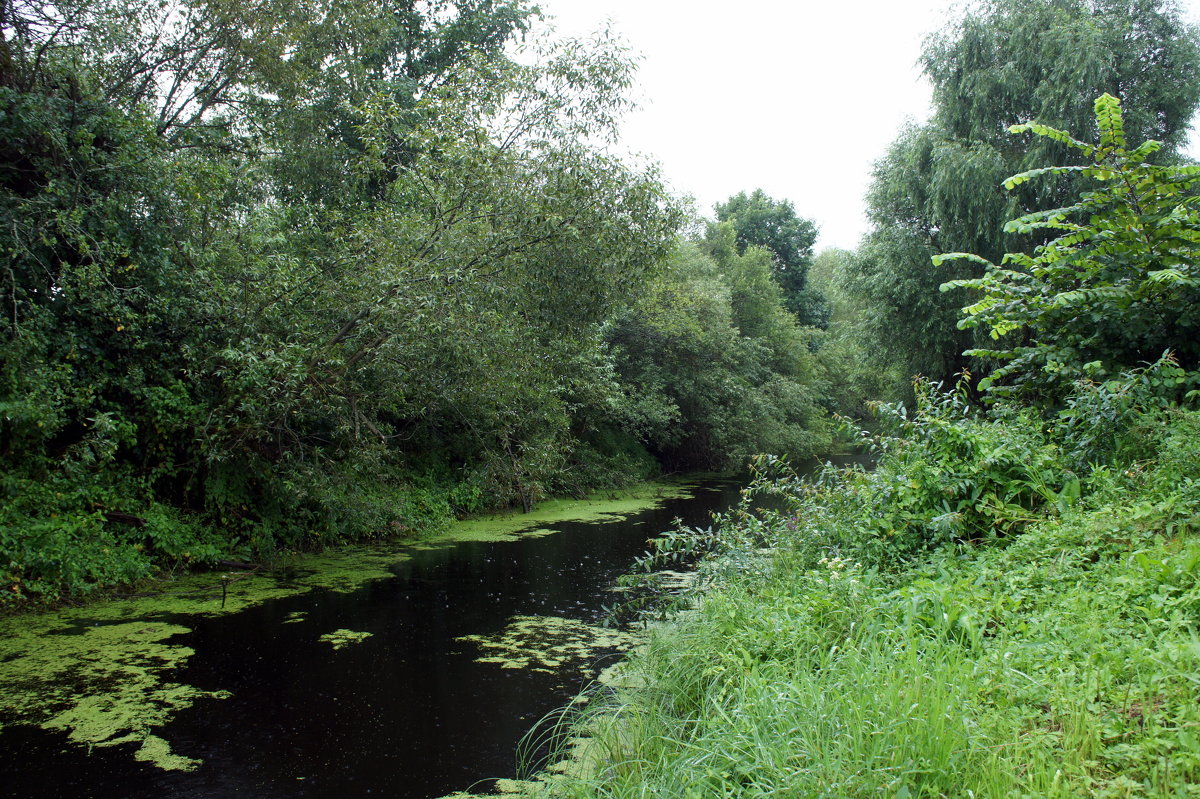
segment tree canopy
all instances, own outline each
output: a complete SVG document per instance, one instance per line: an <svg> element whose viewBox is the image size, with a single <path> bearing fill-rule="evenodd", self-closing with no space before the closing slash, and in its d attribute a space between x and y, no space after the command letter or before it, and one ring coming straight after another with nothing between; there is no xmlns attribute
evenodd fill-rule
<svg viewBox="0 0 1200 799"><path fill-rule="evenodd" d="M0 0L0 242L7 259L0 273L0 581L5 599L79 592L140 577L155 567L270 558L277 552L446 522L455 515L628 482L665 467L736 466L758 447L811 455L828 437L805 336L782 306L767 250L732 253L717 266L678 236L686 217L651 165L628 162L611 153L633 78L633 62L610 32L554 42L533 34L538 12L522 0L386 2L56 0L37 4ZM527 55L518 64L507 49L523 37Z"/></svg>
<svg viewBox="0 0 1200 799"><path fill-rule="evenodd" d="M772 199L759 188L747 195L744 191L715 206L717 223L727 223L732 227L738 253L744 254L749 246L763 247L772 254L774 277L783 291L785 304L803 324L824 327L828 322L828 309L823 297L807 288L807 273L812 261L813 247L819 230L811 220L799 217L790 201Z"/></svg>
<svg viewBox="0 0 1200 799"><path fill-rule="evenodd" d="M853 290L873 306L875 348L888 360L904 364L904 371L943 380L972 363L962 353L976 344L969 332L956 329L957 308L964 302L962 292L937 293L942 282L979 277L980 266L962 261L934 269L929 258L942 252L968 251L995 262L1007 251L1024 249L1037 243L1031 231L1004 230L1004 220L1026 213L1060 207L1079 191L1078 177L1067 174L1005 192L1000 183L1008 176L1047 163L1067 161L1074 153L1052 139L1023 140L1005 133L1010 125L1031 121L1082 132L1094 129L1089 110L1093 98L1106 92L1123 100L1131 146L1152 138L1164 143L1156 158L1170 162L1200 101L1200 48L1195 30L1183 22L1177 7L1168 1L1130 2L1123 0L994 0L972 8L926 42L921 63L934 88L934 116L928 123L904 129L876 167L867 207L873 227L850 268Z"/></svg>

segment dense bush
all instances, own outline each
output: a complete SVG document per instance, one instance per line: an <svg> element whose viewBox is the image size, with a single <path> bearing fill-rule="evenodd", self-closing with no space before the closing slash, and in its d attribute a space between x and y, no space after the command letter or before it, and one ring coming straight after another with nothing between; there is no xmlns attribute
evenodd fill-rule
<svg viewBox="0 0 1200 799"><path fill-rule="evenodd" d="M631 482L666 468L740 466L758 448L807 454L827 440L818 379L809 367L808 337L782 307L768 257L762 251L704 284L670 271L684 214L651 166L617 159L607 150L627 101L634 65L608 32L583 41L530 42L528 64L508 58L507 46L531 29L537 10L521 0L455 0L390 14L369 3L68 0L35 4L0 1L0 342L1 602L84 593L166 568L230 559L267 561L279 552L440 525L459 515ZM655 303L685 327L661 330ZM685 284L693 298L672 311L671 293ZM686 362L664 361L659 335Z"/></svg>

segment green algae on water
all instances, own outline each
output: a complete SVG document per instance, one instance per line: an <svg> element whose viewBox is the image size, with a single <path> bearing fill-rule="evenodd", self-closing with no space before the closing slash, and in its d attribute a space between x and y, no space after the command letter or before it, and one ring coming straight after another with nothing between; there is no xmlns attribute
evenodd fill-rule
<svg viewBox="0 0 1200 799"><path fill-rule="evenodd" d="M591 660L603 651L627 651L636 641L630 633L589 624L580 620L554 616L514 616L503 630L495 636L467 635L455 640L474 644L484 653L475 660L482 663L493 663L504 669L522 669L551 674L557 673L566 666L574 666L587 675L592 675Z"/></svg>
<svg viewBox="0 0 1200 799"><path fill-rule="evenodd" d="M334 651L339 650L349 645L359 643L374 634L369 632L354 631L342 628L319 636L319 640L331 644Z"/></svg>
<svg viewBox="0 0 1200 799"><path fill-rule="evenodd" d="M393 576L392 567L407 556L393 547L349 548L303 559L296 568L282 574L262 573L193 574L161 583L159 595L101 601L82 609L66 609L0 619L0 731L15 725L31 725L66 734L68 740L84 747L136 744L135 757L165 770L193 770L200 761L173 753L169 743L154 732L178 712L199 702L230 698L229 692L204 690L169 679L195 652L173 639L189 632L188 619L233 613L264 602L321 589L348 592L372 580ZM290 614L284 623L304 621L303 614Z"/></svg>
<svg viewBox="0 0 1200 799"><path fill-rule="evenodd" d="M393 578L396 565L408 559L410 550L467 541L506 540L549 533L548 525L566 521L603 521L616 519L691 493L692 485L682 482L648 484L620 492L602 492L585 500L544 502L531 514L506 514L456 523L444 535L423 541L337 548L320 554L297 556L278 570L191 574L160 581L157 594L96 602L83 609L68 609L0 618L0 731L15 725L30 725L64 733L68 740L85 747L133 744L135 757L165 770L193 770L200 762L172 751L170 743L155 732L178 712L197 703L230 698L228 691L202 689L170 680L194 652L174 639L189 632L188 619L229 615L266 602L321 590L349 593L374 580ZM519 617L500 639L469 637L487 653L483 659L510 668L556 669L567 663L585 662L601 649L624 649L624 634L570 620L547 617ZM371 634L339 629L320 638L338 648L363 640ZM303 612L289 614L281 623L306 622Z"/></svg>
<svg viewBox="0 0 1200 799"><path fill-rule="evenodd" d="M169 744L152 731L175 714L198 701L228 698L227 692L205 690L165 680L163 675L183 663L193 650L167 640L188 631L187 627L156 621L137 621L91 626L78 631L67 622L56 626L43 618L36 635L0 638L0 683L6 687L0 705L0 724L33 723L50 730L62 730L73 743L105 747L128 743L140 744L134 757L167 770L191 770L199 761L172 753Z"/></svg>
<svg viewBox="0 0 1200 799"><path fill-rule="evenodd" d="M584 499L553 500L540 503L534 510L528 513L513 512L505 514L496 514L457 522L437 537L421 543L434 546L461 541L496 541L552 534L551 525L566 522L598 522L615 521L662 504L668 500L689 497L695 488L695 482L678 480L646 483L632 488L597 492Z"/></svg>
<svg viewBox="0 0 1200 799"><path fill-rule="evenodd" d="M444 796L438 799L496 799L496 797L507 797L507 799L532 799L543 794L547 781L540 778L534 781L510 779L500 779L496 780L494 792L489 794L480 794L462 791L458 791Z"/></svg>

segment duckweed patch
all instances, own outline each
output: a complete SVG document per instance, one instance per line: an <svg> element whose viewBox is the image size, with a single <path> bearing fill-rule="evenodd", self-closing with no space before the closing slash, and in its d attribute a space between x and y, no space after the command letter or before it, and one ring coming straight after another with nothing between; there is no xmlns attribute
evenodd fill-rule
<svg viewBox="0 0 1200 799"><path fill-rule="evenodd" d="M335 651L350 645L360 643L374 634L370 632L356 631L342 628L319 636L319 640L331 644Z"/></svg>
<svg viewBox="0 0 1200 799"><path fill-rule="evenodd" d="M696 482L679 480L648 483L627 489L598 492L582 500L572 499L545 501L529 513L499 514L456 522L448 531L422 544L439 545L461 541L497 541L551 534L550 525L565 522L598 522L615 521L645 510L656 507L670 500L689 497L695 490Z"/></svg>
<svg viewBox="0 0 1200 799"><path fill-rule="evenodd" d="M73 622L43 617L38 625L28 625L21 635L0 637L0 682L6 687L0 705L0 727L28 723L66 733L69 740L80 745L105 747L129 743L140 744L134 756L166 770L191 770L199 761L172 753L169 744L152 732L177 712L201 700L228 698L227 692L207 691L164 679L165 674L182 664L194 651L168 640L189 631L185 626L149 620L97 625L74 634L63 634Z"/></svg>
<svg viewBox="0 0 1200 799"><path fill-rule="evenodd" d="M229 614L269 601L322 589L344 592L393 574L388 568L407 557L396 548L348 548L302 559L296 567L276 573L215 573L190 575L160 583L160 594L93 603L84 610L70 609L0 619L0 683L6 687L0 700L0 729L25 724L65 733L69 741L86 747L137 744L134 757L166 770L193 770L200 761L174 753L169 743L154 732L180 711L200 701L229 698L229 692L204 690L170 680L171 673L184 665L194 650L173 640L191 631L187 619ZM284 623L304 621L304 613L292 613ZM335 649L361 639L347 638L335 644Z"/></svg>
<svg viewBox="0 0 1200 799"><path fill-rule="evenodd" d="M349 593L372 581L394 577L396 565L409 559L412 550L469 541L505 540L550 533L548 526L563 521L607 521L692 493L693 484L673 482L649 484L621 492L605 492L585 500L545 502L531 514L508 514L457 523L444 535L414 543L343 547L318 554L296 556L273 570L187 574L158 581L155 594L104 600L86 606L0 618L0 735L7 726L28 725L62 733L80 747L134 745L134 757L166 770L192 770L200 761L175 752L156 731L182 710L200 702L230 698L227 691L205 690L170 679L195 653L179 639L190 631L189 620L233 614L267 602L321 590ZM520 616L497 640L476 639L487 661L506 667L552 671L567 663L585 663L600 650L627 649L627 635L566 619ZM370 633L341 629L319 636L336 650L364 640ZM280 623L293 624L309 620L305 611L289 613Z"/></svg>
<svg viewBox="0 0 1200 799"><path fill-rule="evenodd" d="M505 797L509 799L531 799L538 796L544 795L544 790L548 783L548 778L543 776L536 780L496 779L493 792L487 794L459 791L443 796L438 799L496 799L496 797Z"/></svg>
<svg viewBox="0 0 1200 799"><path fill-rule="evenodd" d="M589 624L579 620L553 616L514 616L506 627L496 636L468 635L455 640L474 644L485 654L476 658L476 662L496 664L505 669L521 669L553 674L568 665L581 665L584 676L595 676L590 662L603 651L628 651L636 642L635 636L630 633Z"/></svg>

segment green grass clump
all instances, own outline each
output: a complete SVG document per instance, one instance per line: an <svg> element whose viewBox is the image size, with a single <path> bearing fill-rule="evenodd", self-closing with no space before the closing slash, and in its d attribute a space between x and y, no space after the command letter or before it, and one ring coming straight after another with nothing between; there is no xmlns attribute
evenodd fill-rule
<svg viewBox="0 0 1200 799"><path fill-rule="evenodd" d="M1043 419L1022 415L973 419L928 406L906 423L908 436L886 448L875 472L828 473L814 485L776 476L758 484L786 500L779 511L732 513L704 538L714 554L701 565L703 592L633 659L605 701L592 701L575 721L575 731L590 738L571 777L551 781L550 793L575 797L1077 797L1200 797L1200 413L1147 412L1113 435L1126 437L1114 457L1052 480L1045 472L1062 450ZM905 474L941 489L894 491ZM948 512L971 517L955 528L936 518ZM977 507L944 507L974 494ZM999 520L989 529L980 522L991 514Z"/></svg>

